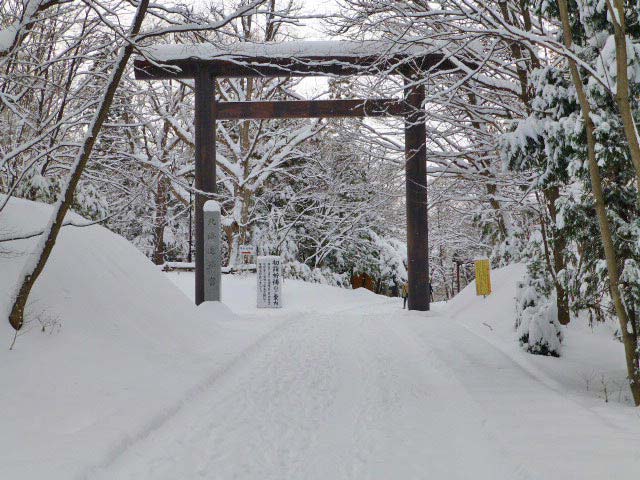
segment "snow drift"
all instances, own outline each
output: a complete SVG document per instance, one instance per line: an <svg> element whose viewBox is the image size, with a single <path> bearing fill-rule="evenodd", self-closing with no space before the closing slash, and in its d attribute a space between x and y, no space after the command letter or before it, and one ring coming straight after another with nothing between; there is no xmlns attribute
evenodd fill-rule
<svg viewBox="0 0 640 480"><path fill-rule="evenodd" d="M190 391L202 383L214 368L228 360L231 351L244 348L259 329L249 335L242 325L224 305L210 305L198 309L144 256L123 238L100 226L78 227L68 226L63 228L51 257L30 298L25 317L26 324L9 351L15 333L4 318L0 323L0 384L4 386L0 395L0 453L0 478L71 478L81 473L85 465L100 464L123 447L123 438L152 427L187 400ZM50 206L12 198L0 215L0 238L39 231L47 223L51 210ZM7 311L12 287L36 239L0 243L0 311ZM74 220L84 222L80 216L71 215Z"/></svg>
<svg viewBox="0 0 640 480"><path fill-rule="evenodd" d="M518 283L526 276L525 264L513 264L491 271L493 293L485 298L477 296L475 292L475 282L472 282L447 304L436 304L434 310L446 314L469 330L490 343L531 375L551 388L579 396L581 402L586 401L592 407L601 408L604 402L614 401L631 406L631 400L624 361L624 349L621 343L615 339L616 324L605 322L590 326L585 318L572 318L570 324L565 326L557 325L563 340L559 358L531 354L520 344L518 332L515 327L517 312Z"/></svg>

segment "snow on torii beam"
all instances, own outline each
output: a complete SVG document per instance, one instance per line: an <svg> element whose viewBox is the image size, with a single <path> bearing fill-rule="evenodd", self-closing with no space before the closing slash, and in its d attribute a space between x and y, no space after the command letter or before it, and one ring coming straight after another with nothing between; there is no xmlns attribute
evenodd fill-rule
<svg viewBox="0 0 640 480"><path fill-rule="evenodd" d="M165 45L146 48L144 57L134 60L136 80L195 79L195 186L198 191L216 193L215 124L217 119L339 117L401 115L405 117L406 194L409 290L407 307L412 310L430 310L429 280L426 157L426 132L423 109L425 88L409 80L429 71L458 71L457 65L442 54L429 53L422 47L376 42L329 41L325 42L291 42L258 44L240 43L223 49L209 44L189 45ZM216 103L215 98L215 79L227 77L328 76L379 75L386 74L402 75L405 79L405 101L398 101L394 99ZM196 247L196 304L204 302L204 239L202 208L207 196L196 194L195 223Z"/></svg>
<svg viewBox="0 0 640 480"><path fill-rule="evenodd" d="M145 57L134 60L136 79L143 80L172 79L191 79L204 68L214 77L272 77L337 76L399 74L408 77L420 72L440 70L458 71L459 67L442 54L429 52L425 47L374 41L357 42L351 41L294 41L277 43L240 43L225 47L208 44L186 45L164 45L148 47L143 52Z"/></svg>

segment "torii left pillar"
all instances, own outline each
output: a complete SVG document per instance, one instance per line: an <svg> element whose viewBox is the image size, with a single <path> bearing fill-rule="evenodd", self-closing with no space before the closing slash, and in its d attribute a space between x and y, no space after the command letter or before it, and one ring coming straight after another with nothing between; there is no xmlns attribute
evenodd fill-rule
<svg viewBox="0 0 640 480"><path fill-rule="evenodd" d="M205 301L205 236L203 208L208 196L199 192L215 194L216 188L215 137L216 133L215 106L215 79L205 67L201 67L195 75L195 187L198 192L195 196L195 303L198 305Z"/></svg>

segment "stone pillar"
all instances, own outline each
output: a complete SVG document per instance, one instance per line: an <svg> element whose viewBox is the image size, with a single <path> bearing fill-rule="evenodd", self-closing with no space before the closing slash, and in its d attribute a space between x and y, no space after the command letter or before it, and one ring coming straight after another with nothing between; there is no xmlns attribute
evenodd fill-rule
<svg viewBox="0 0 640 480"><path fill-rule="evenodd" d="M204 301L221 301L221 212L219 203L213 200L208 200L204 205L203 209L204 223Z"/></svg>

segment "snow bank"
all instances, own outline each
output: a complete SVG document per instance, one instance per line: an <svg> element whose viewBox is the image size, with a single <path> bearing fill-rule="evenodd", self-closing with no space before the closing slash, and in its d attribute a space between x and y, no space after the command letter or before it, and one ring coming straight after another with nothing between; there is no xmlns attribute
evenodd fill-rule
<svg viewBox="0 0 640 480"><path fill-rule="evenodd" d="M0 384L3 388L0 394L0 478L29 478L68 479L84 473L89 466L104 464L134 439L149 432L182 407L219 367L265 332L268 324L248 326L246 321L238 319L222 304L211 304L198 308L184 295L150 262L123 238L99 226L79 228L68 226L63 228L50 260L35 287L26 311L26 326L18 337L12 351L13 330L5 319L0 320ZM49 219L50 206L12 198L0 215L0 238L41 229ZM0 310L6 309L11 288L35 239L0 243Z"/></svg>
<svg viewBox="0 0 640 480"><path fill-rule="evenodd" d="M490 343L514 361L527 372L552 389L575 395L578 401L594 408L605 408L603 400L631 405L631 401L626 375L623 346L613 335L617 325L605 323L590 327L585 319L573 318L568 326L559 326L563 339L560 358L532 355L521 348L515 328L517 285L525 276L526 268L523 264L514 264L491 271L493 293L485 298L477 296L475 292L475 281L471 283L449 302L434 305L434 310L448 316Z"/></svg>
<svg viewBox="0 0 640 480"><path fill-rule="evenodd" d="M257 281L255 273L242 273L244 274L222 275L222 301L235 313L246 315L259 315L263 318L267 316L298 315L311 312L326 312L338 309L360 307L369 302L389 301L388 297L381 296L363 288L353 290L322 284L286 278L283 283L282 309L275 310L265 309L258 309L256 305L256 297ZM170 271L164 274L186 295L193 299L194 291L194 272Z"/></svg>

